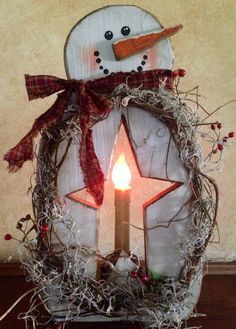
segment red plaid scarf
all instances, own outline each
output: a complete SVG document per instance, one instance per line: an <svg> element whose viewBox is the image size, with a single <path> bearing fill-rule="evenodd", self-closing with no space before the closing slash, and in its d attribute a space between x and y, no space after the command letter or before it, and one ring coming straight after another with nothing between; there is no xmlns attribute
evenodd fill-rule
<svg viewBox="0 0 236 329"><path fill-rule="evenodd" d="M154 70L139 72L127 73L119 72L100 79L86 81L80 80L67 80L47 75L41 75L35 76L25 75L26 84L29 100L39 98L43 98L59 91L64 91L59 93L56 101L46 112L36 119L31 129L21 141L4 156L4 160L8 161L9 165L8 168L10 172L15 172L20 169L26 160L33 160L33 139L44 129L49 128L60 122L73 92L75 92L80 111L80 121L82 133L79 156L80 156L80 164L83 172L85 185L94 198L97 204L101 205L103 201L103 192L104 176L97 157L95 153L92 136L92 131L90 128L90 116L96 117L98 120L109 113L112 109L112 103L103 94L112 92L119 84L128 83L129 87L133 88L141 86L141 89L150 89L157 88L161 81L165 81L165 87L169 89L173 89L173 81L176 76L177 71L163 70Z"/></svg>

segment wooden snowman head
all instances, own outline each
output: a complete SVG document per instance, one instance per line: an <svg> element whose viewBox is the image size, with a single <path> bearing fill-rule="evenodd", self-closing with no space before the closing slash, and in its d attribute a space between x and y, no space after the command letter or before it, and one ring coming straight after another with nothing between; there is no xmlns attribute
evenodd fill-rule
<svg viewBox="0 0 236 329"><path fill-rule="evenodd" d="M124 72L148 70L160 68L163 69L172 69L173 61L173 52L170 40L167 37L159 42L154 42L151 47L146 47L129 57L121 60L117 60L113 50L113 45L119 41L132 38L138 39L141 35L149 34L163 30L162 26L156 18L146 11L135 6L119 5L115 5L100 9L88 15L76 24L69 34L65 48L65 62L67 74L71 78L88 80L100 77L120 71Z"/></svg>

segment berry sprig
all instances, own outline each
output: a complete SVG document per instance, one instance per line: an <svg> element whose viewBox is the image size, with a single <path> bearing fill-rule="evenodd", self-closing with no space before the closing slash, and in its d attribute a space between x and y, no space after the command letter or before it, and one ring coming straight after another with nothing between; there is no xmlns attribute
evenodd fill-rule
<svg viewBox="0 0 236 329"><path fill-rule="evenodd" d="M220 138L220 129L222 128L222 124L220 123L216 123L218 124L211 124L210 126L211 130L213 130L214 131L216 135L216 139L214 145L216 144L217 147L215 148L213 148L212 152L214 155L218 151L222 152L224 148L224 146L228 144L229 140L230 139L234 138L234 132L229 132L226 137L225 135L223 138Z"/></svg>
<svg viewBox="0 0 236 329"><path fill-rule="evenodd" d="M6 234L5 234L4 238L6 241L15 240L19 242L20 242L20 240L12 236L12 235L8 233Z"/></svg>
<svg viewBox="0 0 236 329"><path fill-rule="evenodd" d="M131 271L130 273L130 277L134 279L139 279L144 284L148 284L150 280L149 281L149 277L145 272L142 267L139 267L139 269L135 271Z"/></svg>
<svg viewBox="0 0 236 329"><path fill-rule="evenodd" d="M24 241L28 239L28 236L30 232L35 231L37 232L37 226L34 220L30 214L28 214L24 217L23 217L17 222L16 227L16 228L22 232L24 236L22 241Z"/></svg>
<svg viewBox="0 0 236 329"><path fill-rule="evenodd" d="M25 241L28 235L32 230L36 228L36 227L35 223L30 214L25 215L27 216L21 218L17 223L16 225L16 229L20 230L24 235L23 241ZM5 235L4 238L6 241L9 241L13 239L19 241L20 241L12 236L12 235L8 233L8 234ZM28 224L31 220L33 222L33 226L29 229L27 231Z"/></svg>
<svg viewBox="0 0 236 329"><path fill-rule="evenodd" d="M45 222L39 225L37 225L35 221L31 216L32 215L28 214L24 217L17 221L16 228L19 230L23 233L23 238L21 241L17 239L10 234L9 233L5 234L4 239L7 241L13 240L17 240L19 242L23 242L28 240L29 239L29 235L32 231L36 231L37 236L40 240L45 242L45 246L49 245L47 239L48 235L49 227L48 223ZM28 246L27 248L32 251Z"/></svg>
<svg viewBox="0 0 236 329"><path fill-rule="evenodd" d="M208 133L201 133L201 137L206 138L208 142L212 143L212 146L210 151L207 155L204 161L206 162L212 160L212 156L216 154L219 154L219 158L217 159L214 158L214 163L218 163L221 159L223 150L225 146L227 146L231 144L230 140L234 138L235 134L233 131L229 132L225 136L221 137L221 133L223 125L219 122L214 122L212 123L203 123L199 124L199 126L203 126L208 125L212 132L213 132L214 136L212 134Z"/></svg>

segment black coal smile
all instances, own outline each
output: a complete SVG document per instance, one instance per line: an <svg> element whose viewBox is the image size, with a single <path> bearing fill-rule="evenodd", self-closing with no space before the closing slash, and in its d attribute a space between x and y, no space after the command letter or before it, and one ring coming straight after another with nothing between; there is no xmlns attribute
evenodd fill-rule
<svg viewBox="0 0 236 329"><path fill-rule="evenodd" d="M99 69L103 71L104 75L105 75L109 74L109 70L108 69L103 67L102 63L102 59L99 57L99 53L100 54L98 50L97 49L94 53L95 58L96 56L96 62L98 66L99 64ZM137 68L136 70L132 70L131 72L135 72L137 70L139 72L143 71L143 67L146 63L146 61L148 57L147 55L144 55L140 64ZM112 71L111 73L113 73Z"/></svg>

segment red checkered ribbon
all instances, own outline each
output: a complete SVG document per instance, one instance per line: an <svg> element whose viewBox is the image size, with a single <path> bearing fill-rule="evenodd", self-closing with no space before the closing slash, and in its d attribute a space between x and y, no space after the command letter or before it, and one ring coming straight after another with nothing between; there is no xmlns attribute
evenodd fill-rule
<svg viewBox="0 0 236 329"><path fill-rule="evenodd" d="M119 72L100 79L86 81L80 80L67 80L47 75L42 75L34 76L26 75L25 78L29 100L46 97L61 90L55 102L46 112L36 119L31 129L21 141L4 156L4 160L8 161L9 165L8 168L10 172L15 172L21 168L26 160L33 160L33 139L44 129L52 127L61 121L65 110L67 109L72 93L76 93L76 102L79 106L82 135L79 154L81 168L83 172L85 185L94 198L97 204L101 205L103 201L103 192L104 176L94 149L92 134L90 127L90 120L91 116L98 120L108 114L112 109L112 104L108 98L103 94L111 93L120 83L126 83L132 88L139 87L142 89L150 89L157 88L162 80L167 88L172 90L174 77L176 77L176 73L169 70L151 70L149 71L127 73Z"/></svg>

